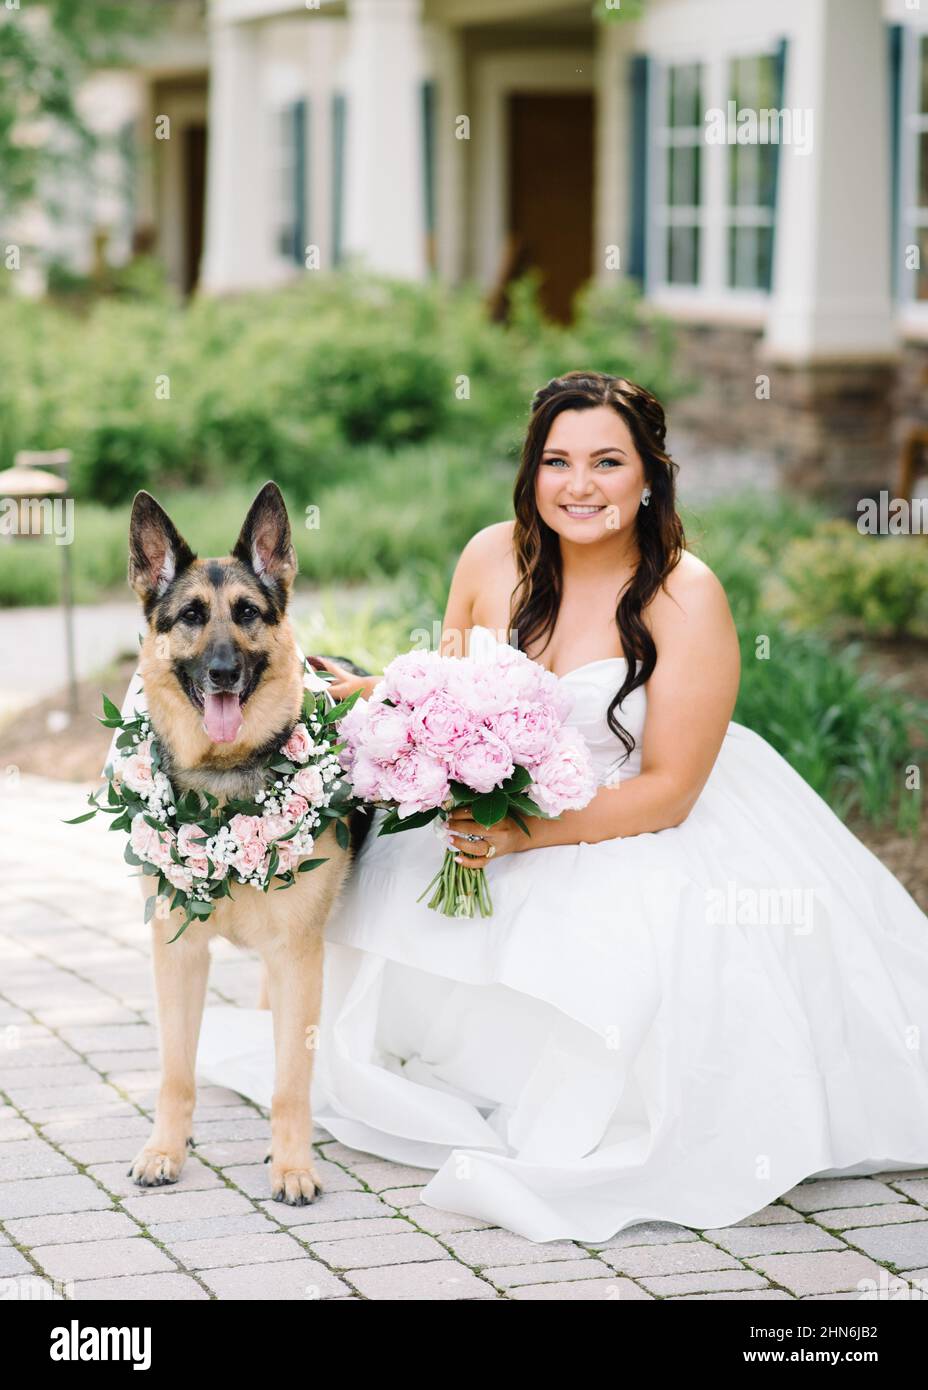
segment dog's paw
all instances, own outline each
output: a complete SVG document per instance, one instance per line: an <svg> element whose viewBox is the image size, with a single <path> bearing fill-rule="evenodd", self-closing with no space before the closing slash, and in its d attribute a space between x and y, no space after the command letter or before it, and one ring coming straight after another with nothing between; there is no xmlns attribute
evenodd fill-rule
<svg viewBox="0 0 928 1390"><path fill-rule="evenodd" d="M144 1187L168 1185L176 1182L180 1175L186 1155L186 1151L177 1154L161 1150L150 1149L146 1147L138 1153L127 1171L127 1175L138 1185Z"/></svg>
<svg viewBox="0 0 928 1390"><path fill-rule="evenodd" d="M312 1164L302 1167L287 1167L275 1164L270 1151L265 1161L271 1163L271 1195L273 1200L293 1206L300 1206L312 1203L322 1194L323 1188L317 1172Z"/></svg>

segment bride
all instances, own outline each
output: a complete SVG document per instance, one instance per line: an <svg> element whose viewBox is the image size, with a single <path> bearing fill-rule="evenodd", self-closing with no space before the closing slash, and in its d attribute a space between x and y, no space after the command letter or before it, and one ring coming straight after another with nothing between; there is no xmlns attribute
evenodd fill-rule
<svg viewBox="0 0 928 1390"><path fill-rule="evenodd" d="M604 1241L625 1226L658 1219L701 1229L737 1223L809 1176L911 1168L928 1162L928 921L898 882L763 739L731 720L739 681L739 645L724 591L710 569L685 549L661 405L647 391L623 379L574 371L536 394L514 495L515 521L489 526L467 544L456 567L444 619L443 650L491 660L499 640L510 641L563 679L596 765L599 790L586 809L530 823L531 837L507 820L487 830L461 811L452 820L460 862L488 873L495 913L486 920L447 919L416 902L443 852L432 826L378 839L379 812L327 929L323 1009L313 1089L314 1116L349 1147L434 1171L420 1197L425 1204L479 1218L536 1240ZM270 1104L274 1049L268 1011L211 1007L203 1016L199 1075ZM337 698L377 684L326 661Z"/></svg>

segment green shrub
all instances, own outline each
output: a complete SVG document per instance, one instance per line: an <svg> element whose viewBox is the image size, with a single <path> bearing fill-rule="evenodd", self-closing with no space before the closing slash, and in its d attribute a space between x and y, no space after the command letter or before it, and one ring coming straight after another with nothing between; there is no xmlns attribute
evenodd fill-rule
<svg viewBox="0 0 928 1390"><path fill-rule="evenodd" d="M811 537L795 541L786 551L778 584L771 589L772 601L787 618L803 629L831 628L874 636L928 635L928 545L922 536L870 536L860 534L852 523L831 520L819 526Z"/></svg>

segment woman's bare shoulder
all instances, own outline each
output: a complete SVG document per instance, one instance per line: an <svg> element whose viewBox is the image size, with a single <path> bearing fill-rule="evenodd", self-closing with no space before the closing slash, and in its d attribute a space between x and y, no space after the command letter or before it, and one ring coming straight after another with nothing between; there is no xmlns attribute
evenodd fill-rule
<svg viewBox="0 0 928 1390"><path fill-rule="evenodd" d="M710 567L692 552L684 551L679 562L671 571L649 606L649 617L653 626L675 625L681 622L728 626L732 621L729 605L723 585Z"/></svg>

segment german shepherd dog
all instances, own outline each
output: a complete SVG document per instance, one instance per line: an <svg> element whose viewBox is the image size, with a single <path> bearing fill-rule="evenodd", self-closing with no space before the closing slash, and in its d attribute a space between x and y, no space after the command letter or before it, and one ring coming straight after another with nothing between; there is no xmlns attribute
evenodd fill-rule
<svg viewBox="0 0 928 1390"><path fill-rule="evenodd" d="M141 600L148 627L141 649L140 669L153 728L162 750L162 767L178 795L187 790L208 791L220 799L250 797L262 787L265 758L285 740L301 713L304 674L287 611L297 565L285 504L277 485L268 481L252 503L230 557L199 560L156 500L144 490L136 495L131 512L128 581ZM271 1110L270 1185L272 1198L294 1206L312 1202L322 1186L312 1161L310 1095L316 1031L321 1005L324 925L348 870L351 850L339 847L332 825L319 848L328 861L280 893L232 883L232 896L218 899L212 915L171 942L183 919L182 909L150 919L160 1039L161 1077L153 1132L127 1171L140 1187L176 1182L192 1140L196 1054L209 968L209 939L217 934L260 953L266 970L260 1005L272 1010L276 1068ZM145 898L156 893L157 880L144 874L139 881Z"/></svg>

